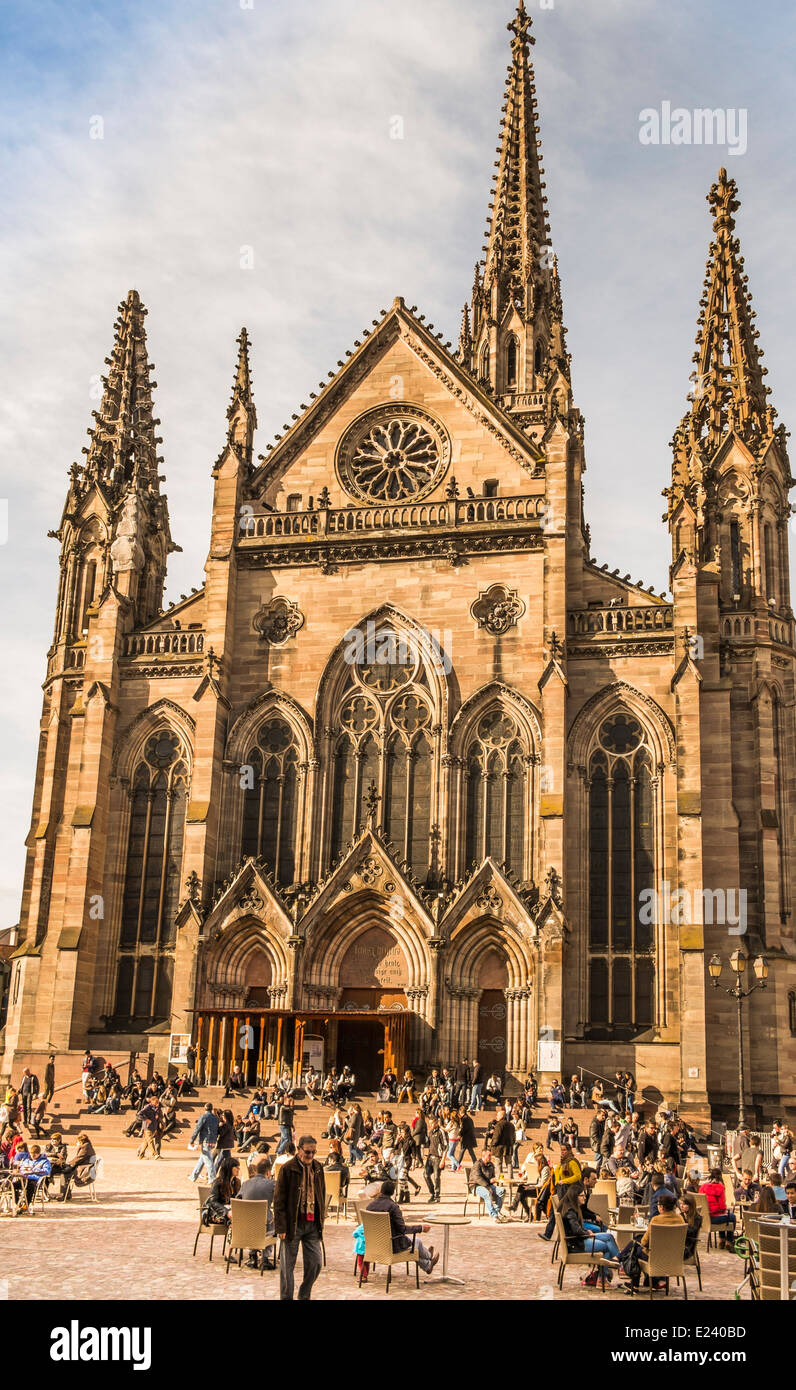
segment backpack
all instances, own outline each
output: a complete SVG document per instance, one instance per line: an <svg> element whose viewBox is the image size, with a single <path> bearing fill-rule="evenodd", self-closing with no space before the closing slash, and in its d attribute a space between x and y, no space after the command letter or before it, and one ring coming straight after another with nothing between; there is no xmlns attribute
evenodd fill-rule
<svg viewBox="0 0 796 1390"><path fill-rule="evenodd" d="M639 1282L643 1271L641 1262L639 1256L640 1243L639 1239L634 1238L631 1246L622 1262L622 1266L625 1273L634 1283Z"/></svg>

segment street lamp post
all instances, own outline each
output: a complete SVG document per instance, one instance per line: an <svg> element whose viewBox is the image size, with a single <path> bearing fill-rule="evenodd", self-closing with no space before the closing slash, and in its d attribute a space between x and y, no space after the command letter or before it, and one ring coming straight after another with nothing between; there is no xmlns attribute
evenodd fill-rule
<svg viewBox="0 0 796 1390"><path fill-rule="evenodd" d="M756 981L744 990L742 982L748 959L740 950L736 950L729 956L729 963L735 977L732 987L720 986L720 978L723 967L722 959L714 953L708 964L708 970L714 988L723 988L725 992L736 1000L738 1013L738 1065L739 1109L738 1130L744 1128L746 1121L744 1103L745 1082L744 1071L742 1022L742 1001L747 998L758 988L766 989L769 970L767 961L760 955L752 962Z"/></svg>

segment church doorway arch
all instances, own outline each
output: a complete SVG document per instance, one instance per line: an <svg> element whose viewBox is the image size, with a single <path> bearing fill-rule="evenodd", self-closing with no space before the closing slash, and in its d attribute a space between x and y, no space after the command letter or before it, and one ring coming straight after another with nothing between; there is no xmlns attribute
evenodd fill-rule
<svg viewBox="0 0 796 1390"><path fill-rule="evenodd" d="M493 1070L500 1074L506 1070L507 1050L507 1012L505 991L509 984L507 964L503 953L496 949L490 949L483 958L480 966L479 981L481 992L478 1008L478 1059L488 1073Z"/></svg>
<svg viewBox="0 0 796 1390"><path fill-rule="evenodd" d="M404 1060L396 1055L397 1034L405 1034L404 1021L408 1005L405 991L409 981L408 965L400 945L390 931L380 926L371 926L358 935L348 948L340 964L339 975L340 995L336 1050L339 1066L348 1064L357 1077L358 1085L367 1090L374 1090L387 1065L395 1066Z"/></svg>

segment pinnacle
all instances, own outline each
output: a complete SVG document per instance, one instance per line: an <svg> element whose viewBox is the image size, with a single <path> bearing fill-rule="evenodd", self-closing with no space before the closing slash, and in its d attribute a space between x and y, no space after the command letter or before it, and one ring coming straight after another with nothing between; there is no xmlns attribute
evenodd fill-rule
<svg viewBox="0 0 796 1390"><path fill-rule="evenodd" d="M237 340L239 348L232 399L233 403L238 400L242 401L245 406L250 407L253 401L249 360L249 342L247 330L244 326Z"/></svg>
<svg viewBox="0 0 796 1390"><path fill-rule="evenodd" d="M755 315L735 227L735 214L740 207L737 185L722 167L707 196L713 219L713 229L699 309L689 410L675 433L673 487L668 491L671 513L694 482L692 460L697 458L699 470L733 430L755 450L774 433L776 413L768 403L769 388L765 384L766 368L761 365L763 351L756 345L760 333L754 326Z"/></svg>
<svg viewBox="0 0 796 1390"><path fill-rule="evenodd" d="M115 336L110 357L105 359L109 371L103 379L103 395L99 410L92 412L95 423L89 431L91 442L86 452L85 477L114 489L131 480L154 492L158 492L157 445L163 441L154 433L158 422L153 413L152 391L157 384L151 381L144 320L147 312L136 289L131 289L118 307L114 328Z"/></svg>
<svg viewBox="0 0 796 1390"><path fill-rule="evenodd" d="M507 26L508 31L513 33L515 37L511 46L518 45L535 44L535 38L529 33L532 23L525 8L524 0L519 0L517 15Z"/></svg>

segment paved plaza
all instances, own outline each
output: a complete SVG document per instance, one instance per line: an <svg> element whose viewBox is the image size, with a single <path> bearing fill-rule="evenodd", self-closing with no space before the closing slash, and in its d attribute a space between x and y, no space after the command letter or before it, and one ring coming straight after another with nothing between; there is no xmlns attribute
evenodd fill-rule
<svg viewBox="0 0 796 1390"><path fill-rule="evenodd" d="M198 1222L198 1192L188 1178L197 1155L188 1152L185 1128L165 1147L162 1161L136 1159L137 1141L116 1140L130 1147L102 1147L104 1166L95 1204L81 1191L69 1205L53 1202L33 1216L2 1221L4 1268L11 1300L278 1299L278 1274L232 1267L227 1277L218 1239L213 1263L208 1262L209 1239L202 1237L195 1259L191 1253ZM386 1295L384 1270L377 1270L360 1290L353 1275L352 1219L328 1220L324 1231L328 1262L312 1295L321 1300L425 1299L490 1301L511 1298L631 1302L615 1288L603 1292L580 1286L581 1269L570 1267L565 1273L563 1292L554 1287L558 1265L551 1265L551 1246L537 1238L542 1227L514 1221L499 1226L477 1215L474 1201L467 1207L472 1224L451 1229L449 1271L466 1281L461 1285L429 1283L421 1273L419 1292L401 1265L394 1268L390 1295ZM704 1291L700 1295L695 1275L688 1280L689 1299L731 1299L744 1274L741 1260L732 1254L705 1250L701 1240ZM441 1213L461 1214L465 1194L463 1174L444 1174L442 1205L428 1207L423 1190L404 1211L407 1224ZM434 1228L423 1240L441 1248L441 1228ZM320 1136L319 1115L312 1115L314 1131ZM326 1142L319 1139L319 1155L326 1153Z"/></svg>

